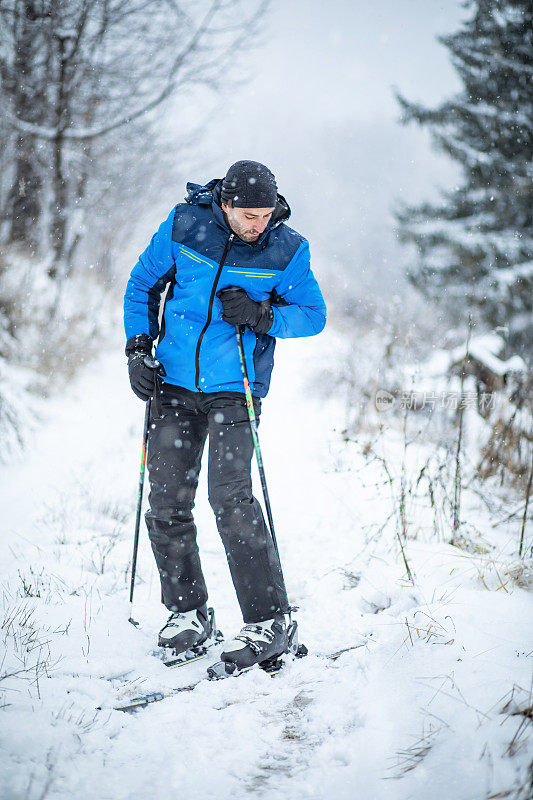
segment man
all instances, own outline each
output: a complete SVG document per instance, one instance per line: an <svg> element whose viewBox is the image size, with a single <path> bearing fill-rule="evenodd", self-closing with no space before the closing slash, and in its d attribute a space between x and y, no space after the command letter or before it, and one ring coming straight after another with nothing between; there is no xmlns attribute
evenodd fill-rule
<svg viewBox="0 0 533 800"><path fill-rule="evenodd" d="M240 161L231 166L224 179L214 179L204 186L188 183L186 201L174 207L134 266L126 289L124 305L129 373L132 389L144 402L152 395L159 409L152 417L148 443L149 496L150 508L146 514L149 536L160 575L163 603L172 614L159 635L159 645L178 653L206 641L211 633L207 609L207 591L201 568L192 513L205 440L209 436L208 475L209 502L215 514L245 624L237 638L225 645L221 658L245 667L279 655L286 650L288 602L279 561L259 504L251 490L251 463L253 444L248 418L235 327L241 326L246 363L257 420L269 386L276 338L316 335L325 327L326 311L323 297L311 270L308 241L285 224L291 213L286 200L278 194L274 175L265 165L252 161ZM162 379L154 370L150 356L154 339L158 339L155 356L162 366ZM167 288L160 328L158 324L161 294Z"/></svg>

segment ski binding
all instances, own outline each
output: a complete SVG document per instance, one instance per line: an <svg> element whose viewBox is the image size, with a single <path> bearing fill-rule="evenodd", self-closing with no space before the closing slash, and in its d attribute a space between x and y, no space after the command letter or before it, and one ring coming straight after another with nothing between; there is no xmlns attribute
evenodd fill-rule
<svg viewBox="0 0 533 800"><path fill-rule="evenodd" d="M223 633L217 629L215 620L214 609L209 607L208 614L210 625L210 633L207 639L203 642L177 654L174 648L169 647L159 648L156 654L168 668L176 668L200 660L208 655L209 650L214 646L222 642L224 638Z"/></svg>
<svg viewBox="0 0 533 800"><path fill-rule="evenodd" d="M270 674L275 674L280 671L283 664L282 655L287 654L291 654L298 658L308 655L308 651L304 644L298 645L297 621L292 621L287 630L287 648L284 654L266 660L257 664L261 669ZM235 677L252 669L254 665L241 668L235 663L227 661L219 661L207 668L207 672L209 680L219 680L231 677Z"/></svg>

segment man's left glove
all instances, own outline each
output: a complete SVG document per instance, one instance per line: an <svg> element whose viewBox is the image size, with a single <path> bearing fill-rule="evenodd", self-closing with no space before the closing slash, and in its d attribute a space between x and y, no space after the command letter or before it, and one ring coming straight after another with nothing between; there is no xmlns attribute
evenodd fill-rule
<svg viewBox="0 0 533 800"><path fill-rule="evenodd" d="M246 325L254 332L258 334L266 334L273 324L273 311L268 300L257 302L251 299L243 288L234 286L219 290L216 294L223 304L223 312L222 319L232 325Z"/></svg>
<svg viewBox="0 0 533 800"><path fill-rule="evenodd" d="M126 354L128 357L128 367L130 382L133 391L141 400L146 401L155 394L156 374L164 375L165 371L162 365L151 356L153 341L147 334L142 334L129 339L126 345Z"/></svg>

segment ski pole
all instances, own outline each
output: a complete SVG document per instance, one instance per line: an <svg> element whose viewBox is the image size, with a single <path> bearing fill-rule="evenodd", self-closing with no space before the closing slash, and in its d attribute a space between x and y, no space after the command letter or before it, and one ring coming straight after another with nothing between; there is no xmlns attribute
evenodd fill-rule
<svg viewBox="0 0 533 800"><path fill-rule="evenodd" d="M274 525L261 452L258 435L257 424L249 382L240 325L235 325L236 331L240 362L245 392L246 402L252 436L258 467L271 536L279 564L281 578L284 585L284 580L275 532ZM290 619L292 610L289 606L288 613Z"/></svg>
<svg viewBox="0 0 533 800"><path fill-rule="evenodd" d="M152 399L154 402L154 408L156 417L161 417L162 413L161 404L161 376L167 375L162 364L150 355L145 355L144 360L144 364L154 371L154 389L153 396L149 397L146 402L142 444L141 463L139 475L138 498L134 538L131 579L130 588L130 616L128 621L133 625L137 627L139 623L133 619L133 598L137 560L141 511L143 493L147 447L152 405Z"/></svg>
<svg viewBox="0 0 533 800"><path fill-rule="evenodd" d="M145 470L146 456L151 404L152 398L150 397L146 402L143 432L141 462L139 476L138 497L133 548L132 565L130 589L130 616L128 621L133 625L137 627L139 623L133 619L133 598L136 570L140 523L142 501L143 493Z"/></svg>

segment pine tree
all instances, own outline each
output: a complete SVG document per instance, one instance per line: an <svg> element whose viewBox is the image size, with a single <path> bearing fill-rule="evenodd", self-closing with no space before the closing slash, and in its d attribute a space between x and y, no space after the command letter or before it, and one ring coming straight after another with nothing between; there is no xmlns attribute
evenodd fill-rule
<svg viewBox="0 0 533 800"><path fill-rule="evenodd" d="M429 129L434 145L460 164L463 175L462 184L449 191L442 191L440 202L402 207L398 213L400 240L416 244L416 263L408 269L409 280L428 297L445 303L456 321L470 311L488 328L508 328L508 350L520 353L530 364L533 357L533 48L533 7L530 0L466 0L469 18L458 32L438 39L450 50L452 62L463 84L461 91L434 110L425 108L396 95L403 111L402 122L414 121Z"/></svg>

